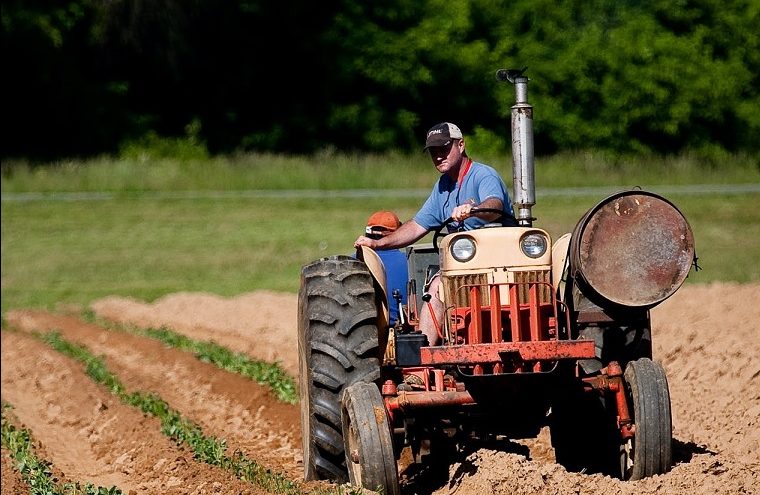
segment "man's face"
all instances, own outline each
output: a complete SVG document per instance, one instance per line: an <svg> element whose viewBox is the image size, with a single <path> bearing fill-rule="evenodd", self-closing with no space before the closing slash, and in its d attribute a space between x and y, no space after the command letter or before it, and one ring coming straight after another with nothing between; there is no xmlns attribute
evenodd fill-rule
<svg viewBox="0 0 760 495"><path fill-rule="evenodd" d="M447 146L433 147L428 148L432 161L439 172L443 174L451 171L459 166L462 158L462 140L454 139Z"/></svg>

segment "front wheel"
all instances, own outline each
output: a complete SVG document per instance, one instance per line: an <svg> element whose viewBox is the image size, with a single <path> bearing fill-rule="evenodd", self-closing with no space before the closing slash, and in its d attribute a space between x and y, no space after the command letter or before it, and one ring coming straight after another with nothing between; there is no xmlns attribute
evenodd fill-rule
<svg viewBox="0 0 760 495"><path fill-rule="evenodd" d="M635 426L635 435L621 446L621 466L624 479L636 480L668 472L672 464L672 427L671 406L667 379L663 367L647 358L642 358L631 362L627 365L624 375L627 399Z"/></svg>
<svg viewBox="0 0 760 495"><path fill-rule="evenodd" d="M354 485L388 495L399 495L399 490L397 466L393 448L393 441L383 401L377 386L372 383L357 383L345 389L342 401L342 425L345 447L346 461L350 482Z"/></svg>

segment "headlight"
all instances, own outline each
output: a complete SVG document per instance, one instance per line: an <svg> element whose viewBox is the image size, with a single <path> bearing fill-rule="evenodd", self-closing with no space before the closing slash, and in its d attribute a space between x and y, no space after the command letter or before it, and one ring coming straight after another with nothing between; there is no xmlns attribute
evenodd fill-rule
<svg viewBox="0 0 760 495"><path fill-rule="evenodd" d="M450 251L454 259L460 262L465 262L470 260L474 257L476 250L476 246L474 241L472 238L464 236L465 237L460 237L453 241L450 246Z"/></svg>
<svg viewBox="0 0 760 495"><path fill-rule="evenodd" d="M522 237L520 241L520 246L523 253L527 256L533 258L538 258L544 255L547 249L548 243L547 239L542 233L533 232Z"/></svg>

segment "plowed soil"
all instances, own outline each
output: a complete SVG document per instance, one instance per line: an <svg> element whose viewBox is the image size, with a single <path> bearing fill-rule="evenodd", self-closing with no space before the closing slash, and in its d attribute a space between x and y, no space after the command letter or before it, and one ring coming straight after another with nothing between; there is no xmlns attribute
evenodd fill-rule
<svg viewBox="0 0 760 495"><path fill-rule="evenodd" d="M156 393L185 416L201 426L206 434L226 439L229 450L241 452L271 470L297 480L302 477L298 407L279 403L267 389L150 339L102 328L70 314L18 309L5 315L6 325L19 332L2 331L2 399L13 404L12 421L31 430L37 451L53 462L59 479L119 487L126 493L264 493L252 485L238 480L231 473L194 460L191 452L163 436L158 420L122 403L86 375L82 365L54 351L27 333L58 329L64 338L87 346L95 354L100 356L130 391L142 390ZM673 409L675 466L668 474L634 482L623 482L602 476L569 473L553 462L553 452L546 430L537 439L501 446L476 446L460 455L450 467L447 479L421 481L406 476L403 492L470 495L493 494L760 494L760 341L755 327L760 318L760 284L687 285L652 312L655 359L662 362L668 374ZM258 359L277 361L293 376L297 371L296 339L297 297L291 294L256 292L229 299L208 294L188 293L170 295L151 304L115 296L94 302L91 307L99 317L143 327L167 326L196 340L210 340ZM2 450L2 494L30 493Z"/></svg>

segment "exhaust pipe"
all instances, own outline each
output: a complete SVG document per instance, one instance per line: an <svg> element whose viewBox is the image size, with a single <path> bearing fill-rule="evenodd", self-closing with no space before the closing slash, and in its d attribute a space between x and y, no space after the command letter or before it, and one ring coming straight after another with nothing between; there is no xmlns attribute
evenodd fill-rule
<svg viewBox="0 0 760 495"><path fill-rule="evenodd" d="M533 136L533 107L528 103L527 98L528 77L524 75L526 68L520 69L499 69L496 74L497 81L509 82L515 85L516 101L515 105L511 107L511 125L513 164L513 204L518 225L530 227L535 219L532 215L532 207L535 203L534 145Z"/></svg>

